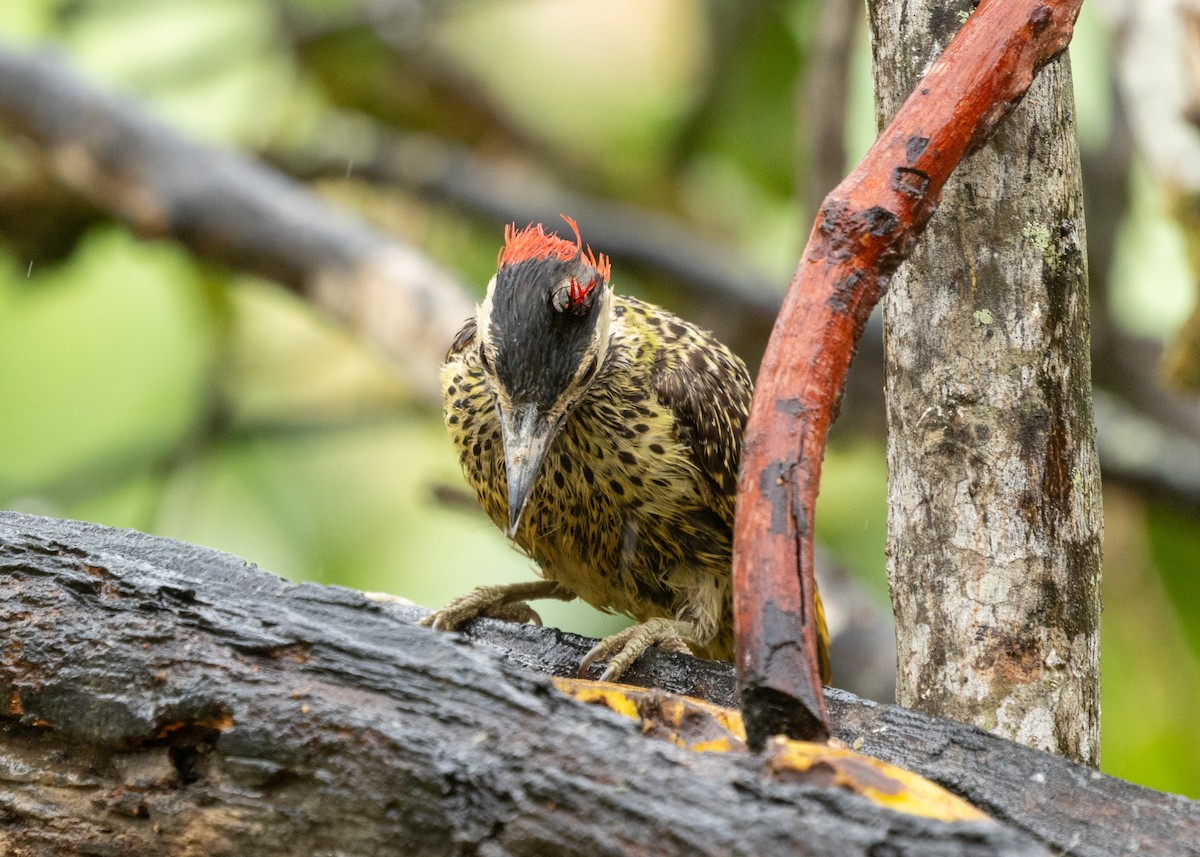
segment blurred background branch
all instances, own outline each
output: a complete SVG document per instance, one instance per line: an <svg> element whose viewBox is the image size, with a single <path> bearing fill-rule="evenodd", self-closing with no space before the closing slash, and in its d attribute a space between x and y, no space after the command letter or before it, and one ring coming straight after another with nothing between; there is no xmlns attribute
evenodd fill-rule
<svg viewBox="0 0 1200 857"><path fill-rule="evenodd" d="M321 201L308 189L237 154L191 142L129 103L100 93L73 74L63 56L50 53L28 54L0 50L0 122L38 147L41 163L63 187L76 192L93 207L118 218L143 237L177 239L199 258L274 280L310 298L319 308L360 335L366 343L391 357L423 397L433 400L436 388L431 379L447 342L470 311L470 301L454 276L404 241L389 237Z"/></svg>

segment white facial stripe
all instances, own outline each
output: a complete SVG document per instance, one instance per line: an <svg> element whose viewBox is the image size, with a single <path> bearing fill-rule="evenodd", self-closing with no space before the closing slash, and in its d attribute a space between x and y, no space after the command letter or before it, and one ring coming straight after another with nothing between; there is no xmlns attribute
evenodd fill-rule
<svg viewBox="0 0 1200 857"><path fill-rule="evenodd" d="M613 291L607 284L603 283L599 287L604 290L600 298L601 302L597 324L597 334L595 339L596 351L596 360L597 370L603 364L609 342L610 322L612 315Z"/></svg>
<svg viewBox="0 0 1200 857"><path fill-rule="evenodd" d="M490 332L489 327L497 276L493 275L487 286L484 301L478 306L476 321L481 343L490 340Z"/></svg>

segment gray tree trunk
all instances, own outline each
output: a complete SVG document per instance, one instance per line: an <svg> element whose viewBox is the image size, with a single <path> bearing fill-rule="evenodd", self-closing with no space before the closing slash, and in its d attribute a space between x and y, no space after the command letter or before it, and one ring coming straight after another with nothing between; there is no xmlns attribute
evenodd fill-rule
<svg viewBox="0 0 1200 857"><path fill-rule="evenodd" d="M1022 104L1003 123L991 143L965 161L948 185L939 210L911 259L898 270L885 301L888 438L888 575L897 622L899 704L981 726L1017 741L1095 765L1099 757L1099 636L1102 511L1091 399L1085 235L1069 61L1065 55L1041 72ZM876 0L868 3L879 123L887 122L974 5L933 0Z"/></svg>

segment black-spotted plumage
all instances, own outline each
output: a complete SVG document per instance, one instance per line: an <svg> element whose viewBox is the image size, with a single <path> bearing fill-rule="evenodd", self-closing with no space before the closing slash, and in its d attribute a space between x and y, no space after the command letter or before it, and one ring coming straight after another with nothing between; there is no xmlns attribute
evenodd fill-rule
<svg viewBox="0 0 1200 857"><path fill-rule="evenodd" d="M652 625L603 641L594 653L612 657L618 674L650 643L679 649L685 643L701 656L728 659L732 656L731 559L734 500L741 446L751 395L751 379L742 361L711 335L657 307L609 291L607 259L584 252L581 241L565 242L537 227L507 234L498 272L478 313L458 334L441 371L447 425L466 478L490 519L536 562L547 585L532 594L567 599L573 597ZM430 619L448 628L479 612L505 613L517 597L502 587L463 597ZM510 470L519 484L509 486Z"/></svg>

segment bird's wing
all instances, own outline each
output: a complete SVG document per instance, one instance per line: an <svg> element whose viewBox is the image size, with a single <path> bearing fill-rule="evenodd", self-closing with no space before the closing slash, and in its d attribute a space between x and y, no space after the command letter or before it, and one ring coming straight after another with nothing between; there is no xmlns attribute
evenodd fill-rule
<svg viewBox="0 0 1200 857"><path fill-rule="evenodd" d="M470 346L475 338L477 331L477 320L473 317L466 321L457 334L448 351L445 358L445 362L449 362L455 356L460 354Z"/></svg>
<svg viewBox="0 0 1200 857"><path fill-rule="evenodd" d="M744 431L752 392L752 383L745 365L725 347L704 333L696 330L677 347L661 351L656 361L654 379L658 402L672 411L677 438L687 447L692 460L702 475L699 487L715 510L731 524Z"/></svg>

